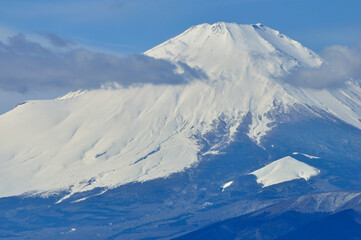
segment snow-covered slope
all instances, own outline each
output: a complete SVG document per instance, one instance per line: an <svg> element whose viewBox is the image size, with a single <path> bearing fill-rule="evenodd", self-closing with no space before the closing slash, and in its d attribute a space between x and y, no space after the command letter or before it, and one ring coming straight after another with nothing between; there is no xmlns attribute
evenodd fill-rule
<svg viewBox="0 0 361 240"><path fill-rule="evenodd" d="M221 22L212 25L206 24L194 26L183 33L149 50L145 54L156 58L167 59L174 62L184 62L193 67L198 67L210 75L210 79L214 88L222 89L221 94L229 93L227 98L242 98L242 106L238 104L237 108L252 112L252 124L250 128L249 136L259 142L261 138L269 129L268 125L271 121L266 114L279 106L282 108L277 110L287 112L287 106L298 104L324 111L356 127L361 129L361 86L354 82L347 82L346 87L342 89L322 89L296 88L278 79L291 71L295 66L312 67L318 67L322 64L322 60L319 56L296 41L291 39L279 32L261 24L249 25L241 25L234 23L225 23Z"/></svg>
<svg viewBox="0 0 361 240"><path fill-rule="evenodd" d="M319 170L306 164L295 159L289 156L282 158L271 163L266 166L251 173L257 177L257 183L262 184L263 187L267 187L273 185L284 182L302 178L307 180L313 176L317 175L321 172Z"/></svg>
<svg viewBox="0 0 361 240"><path fill-rule="evenodd" d="M249 132L249 136L259 142L261 138L269 129L268 125L271 121L265 114L279 105L286 107L298 101L287 93L273 78L281 76L287 71L298 65L313 67L319 66L322 62L317 55L297 42L286 37L278 32L260 24L252 25L242 25L222 22L211 25L205 24L192 27L183 33L149 50L145 54L157 58L167 59L173 62L184 62L193 67L197 67L205 71L209 76L209 81L218 98L217 103L222 98L228 101L228 106L237 111L252 112L252 124Z"/></svg>
<svg viewBox="0 0 361 240"><path fill-rule="evenodd" d="M297 42L274 30L260 24L252 25L241 25L233 23L225 23L221 22L212 25L208 24L197 25L189 29L183 33L147 51L145 54L158 58L184 62L193 67L198 67L204 70L211 75L213 80L219 80L223 82L225 80L244 84L255 85L260 83L257 78L256 82L250 80L246 81L242 80L243 76L251 77L256 74L251 71L256 69L263 75L269 76L272 75L283 74L282 69L288 69L296 64L300 64L309 67L317 67L323 62L317 55ZM252 68L248 72L248 68Z"/></svg>
<svg viewBox="0 0 361 240"><path fill-rule="evenodd" d="M22 194L26 192L43 193L68 189L72 193L90 190L96 187L115 187L129 182L142 181L163 177L190 167L198 161L198 154L201 147L196 139L212 131L217 121L221 118L226 124L227 131L224 143L230 143L237 128L248 113L252 118L248 136L259 144L262 137L271 129L270 125L274 120L270 112L275 111L279 114L285 113L296 104L323 110L361 129L360 87L354 84L345 90L320 91L294 88L277 79L294 67L300 65L311 67L318 67L323 62L316 54L294 41L276 31L262 25L244 25L221 23L211 25L205 24L193 27L180 35L146 52L147 55L176 62L181 61L193 67L201 68L209 77L182 85L146 85L123 88L102 89L75 92L54 100L42 101L30 101L0 116L0 197ZM218 145L214 145L210 152L217 153Z"/></svg>

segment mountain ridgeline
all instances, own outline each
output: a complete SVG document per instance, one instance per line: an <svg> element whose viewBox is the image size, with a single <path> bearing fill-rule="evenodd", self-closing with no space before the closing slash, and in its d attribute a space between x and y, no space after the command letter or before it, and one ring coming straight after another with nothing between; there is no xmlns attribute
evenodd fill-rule
<svg viewBox="0 0 361 240"><path fill-rule="evenodd" d="M169 239L178 237L182 239L273 239L289 236L292 240L301 230L308 240L314 231L313 222L321 226L329 222L336 224L340 218L349 220L355 229L359 229L359 211L361 184L361 107L361 87L358 81L349 81L341 88L319 89L300 87L292 83L292 72L301 68L318 68L325 62L317 54L281 33L261 24L245 25L222 23L196 25L177 36L145 52L147 56L166 60L176 64L180 73L189 66L203 73L201 78L192 79L182 84L149 84L76 91L54 100L29 101L0 116L0 212L5 217L0 220L0 237L12 239L58 239L62 236L66 239ZM279 224L273 229L271 222Z"/></svg>

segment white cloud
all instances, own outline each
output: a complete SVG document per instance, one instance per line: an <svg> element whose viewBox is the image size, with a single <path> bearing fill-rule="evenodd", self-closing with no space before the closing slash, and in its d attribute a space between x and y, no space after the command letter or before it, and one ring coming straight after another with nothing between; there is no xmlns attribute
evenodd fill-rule
<svg viewBox="0 0 361 240"><path fill-rule="evenodd" d="M324 49L321 54L325 62L318 68L297 68L291 75L287 77L287 82L294 85L303 87L320 89L325 88L335 88L342 87L346 81L357 81L361 79L361 49L358 47L351 47L335 45Z"/></svg>

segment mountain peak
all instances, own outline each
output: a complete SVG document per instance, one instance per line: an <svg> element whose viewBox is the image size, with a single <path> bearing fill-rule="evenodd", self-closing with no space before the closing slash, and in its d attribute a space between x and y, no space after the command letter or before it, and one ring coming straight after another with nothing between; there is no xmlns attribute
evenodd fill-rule
<svg viewBox="0 0 361 240"><path fill-rule="evenodd" d="M183 85L156 85L146 84L127 88L101 89L71 93L62 98L45 101L30 101L5 114L0 116L0 181L7 183L0 186L0 197L18 195L28 192L45 193L68 190L70 194L87 191L96 188L111 188L132 182L140 182L167 176L193 166L203 154L217 154L225 146L231 142L242 123L248 128L248 136L259 144L262 137L277 124L274 114L283 115L296 104L311 111L320 109L361 129L359 98L350 99L354 92L360 92L359 87L350 90L348 94L328 91L318 92L291 87L278 81L277 77L297 65L317 66L322 62L317 55L297 42L276 31L261 24L249 25L241 25L232 23L199 24L146 52L147 55L176 62L183 62L192 67L200 67L209 77L206 81L196 80ZM215 133L222 124L224 131L216 142L210 142L204 153L201 144L206 137Z"/></svg>
<svg viewBox="0 0 361 240"><path fill-rule="evenodd" d="M149 50L144 54L157 58L166 59L175 62L183 62L193 67L198 67L210 74L214 78L225 78L230 79L230 75L239 72L244 72L248 68L260 68L260 63L265 69L265 75L278 75L285 70L290 69L297 65L301 65L309 67L318 67L322 62L319 56L299 43L276 31L260 23L249 25L245 25L234 23L217 22L213 24L204 24L193 26L181 34ZM228 76L223 75L228 72Z"/></svg>
<svg viewBox="0 0 361 240"><path fill-rule="evenodd" d="M198 30L202 29L206 29L211 30L211 32L215 34L220 33L224 33L232 31L232 27L234 31L234 27L237 28L248 28L253 26L254 27L268 27L261 23L251 24L240 24L233 22L224 22L220 21L212 24L206 23L201 24L192 26L192 27L189 28L184 32Z"/></svg>

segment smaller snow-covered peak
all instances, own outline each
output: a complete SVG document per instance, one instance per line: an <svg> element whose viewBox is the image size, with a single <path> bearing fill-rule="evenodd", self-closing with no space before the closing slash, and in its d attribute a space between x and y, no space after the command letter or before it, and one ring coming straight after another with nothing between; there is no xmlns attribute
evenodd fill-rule
<svg viewBox="0 0 361 240"><path fill-rule="evenodd" d="M313 176L319 175L320 170L308 165L293 158L289 156L282 158L271 163L262 168L255 171L249 174L255 175L257 178L257 183L262 184L262 187L266 187L280 183L302 178L308 180Z"/></svg>

